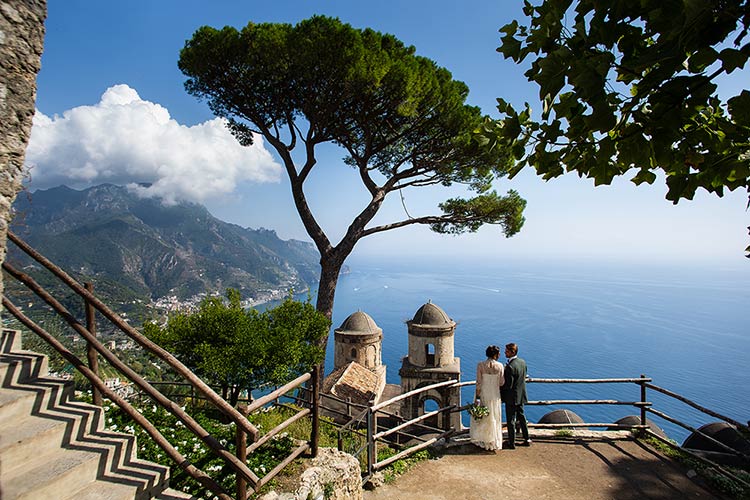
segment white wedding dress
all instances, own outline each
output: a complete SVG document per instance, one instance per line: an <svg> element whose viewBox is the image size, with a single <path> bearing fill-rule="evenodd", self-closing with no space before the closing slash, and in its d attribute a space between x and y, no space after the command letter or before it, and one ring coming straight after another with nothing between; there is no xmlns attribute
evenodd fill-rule
<svg viewBox="0 0 750 500"><path fill-rule="evenodd" d="M479 363L477 367L477 393L482 405L488 408L489 414L478 420L470 418L470 441L474 444L487 450L498 450L502 448L502 414L500 394L500 388L504 382L503 365L492 359L488 359Z"/></svg>

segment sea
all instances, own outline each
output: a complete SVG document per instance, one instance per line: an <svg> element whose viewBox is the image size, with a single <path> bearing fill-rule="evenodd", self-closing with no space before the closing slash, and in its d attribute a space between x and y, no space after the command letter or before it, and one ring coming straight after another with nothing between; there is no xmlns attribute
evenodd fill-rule
<svg viewBox="0 0 750 500"><path fill-rule="evenodd" d="M731 269L717 265L660 265L656 264L529 261L493 263L457 258L445 260L382 258L355 258L347 262L349 272L340 276L333 314L333 328L337 328L352 312L366 311L383 331L382 361L387 367L387 383L398 384L401 361L408 351L407 322L424 303L430 301L442 308L457 324L455 335L455 355L461 359L461 379L475 380L476 366L488 345L515 342L532 378L597 379L650 377L653 383L739 422L750 421L750 262ZM534 383L527 386L530 400L603 400L640 401L640 387L634 384L556 384ZM560 405L528 406L526 412L530 422L536 422L548 412L566 407L588 422L612 422L624 416L640 414L632 405ZM717 420L675 399L649 389L646 396L654 408L695 428ZM680 444L691 432L655 415L648 417ZM329 338L326 373L333 369L333 335ZM461 395L463 404L472 401L473 387L466 387Z"/></svg>

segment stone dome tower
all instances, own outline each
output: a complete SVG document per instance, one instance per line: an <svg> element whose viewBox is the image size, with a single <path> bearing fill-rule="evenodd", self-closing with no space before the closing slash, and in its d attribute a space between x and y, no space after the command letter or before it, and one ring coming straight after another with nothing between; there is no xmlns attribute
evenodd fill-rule
<svg viewBox="0 0 750 500"><path fill-rule="evenodd" d="M402 359L402 366L400 371L402 394L429 385L450 380L460 381L460 359L454 356L454 339L456 324L439 306L428 301L417 310L412 320L407 321L408 337L408 355ZM435 389L422 394L420 400L416 401L412 398L404 400L403 415L409 419L417 417L425 413L425 406L429 400L441 408L451 405L460 406L460 389L456 387L448 387ZM432 425L447 429L452 426L461 429L460 412L456 412L444 419L442 414Z"/></svg>
<svg viewBox="0 0 750 500"><path fill-rule="evenodd" d="M382 362L382 330L369 315L361 311L356 311L346 318L339 328L334 330L334 371L354 361L366 368L378 374L385 371Z"/></svg>
<svg viewBox="0 0 750 500"><path fill-rule="evenodd" d="M453 365L455 361L454 354L454 338L456 323L438 306L429 302L420 307L415 314L413 319L407 322L408 332L409 360L412 365L424 368L431 367L437 367Z"/></svg>

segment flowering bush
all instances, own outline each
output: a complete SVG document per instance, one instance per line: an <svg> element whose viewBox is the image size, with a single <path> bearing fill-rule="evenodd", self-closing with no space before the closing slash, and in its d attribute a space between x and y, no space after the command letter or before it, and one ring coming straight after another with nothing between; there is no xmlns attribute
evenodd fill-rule
<svg viewBox="0 0 750 500"><path fill-rule="evenodd" d="M467 410L469 414L473 419L477 420L481 419L489 414L489 409L485 406L481 405L478 401L477 403L473 403L468 406Z"/></svg>
<svg viewBox="0 0 750 500"><path fill-rule="evenodd" d="M152 423L167 440L196 467L206 472L226 490L232 493L236 488L236 475L233 469L227 466L222 458L218 457L178 419L166 410L154 404L134 405L134 407ZM138 458L169 466L171 470L170 486L198 498L214 498L213 494L198 483L171 460L166 454L139 425L135 424L121 409L106 399L103 406L107 428L113 431L136 435L138 448ZM294 444L292 437L285 433L276 436L263 446L248 456L247 466L260 477L264 476L290 454ZM231 453L235 453L235 423L223 424L211 415L208 410L190 409L191 416L210 434L214 437ZM275 419L269 422L269 412L261 411L249 417L257 426L270 429L276 426ZM277 420L281 422L285 417L279 415Z"/></svg>

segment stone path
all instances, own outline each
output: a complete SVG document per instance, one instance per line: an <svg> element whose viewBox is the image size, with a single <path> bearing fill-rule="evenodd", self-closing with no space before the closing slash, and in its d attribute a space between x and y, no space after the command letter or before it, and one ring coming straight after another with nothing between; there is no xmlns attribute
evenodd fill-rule
<svg viewBox="0 0 750 500"><path fill-rule="evenodd" d="M578 436L569 438L535 436L533 446L500 451L496 454L483 451L470 444L446 450L446 454L439 459L421 462L406 474L394 482L364 494L364 500L394 499L399 500L454 500L465 499L488 500L553 500L628 500L659 499L702 500L723 498L688 477L686 468L662 455L646 445L628 438L613 439L608 437L593 435L589 437Z"/></svg>

